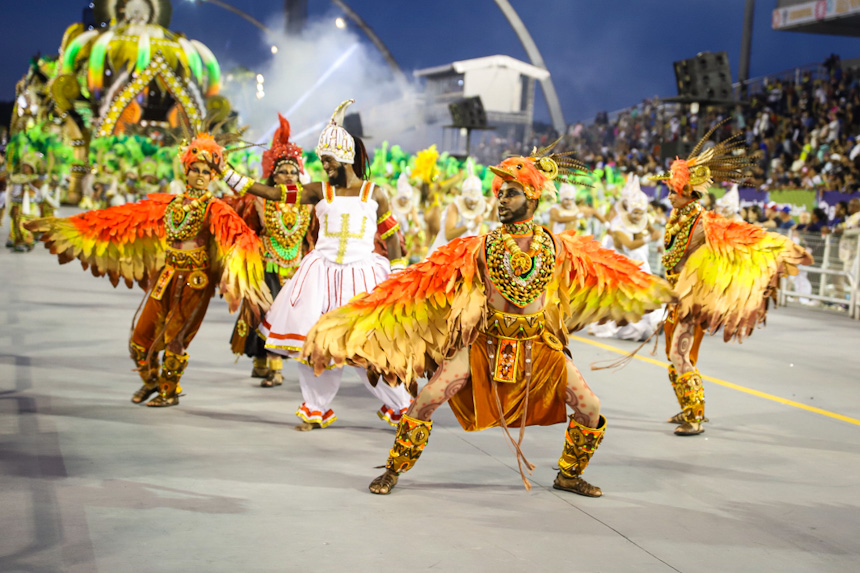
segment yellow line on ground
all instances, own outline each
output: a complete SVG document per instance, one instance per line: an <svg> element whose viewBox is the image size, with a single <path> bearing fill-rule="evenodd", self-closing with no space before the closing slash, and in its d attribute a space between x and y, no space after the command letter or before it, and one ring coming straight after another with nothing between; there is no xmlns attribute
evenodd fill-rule
<svg viewBox="0 0 860 573"><path fill-rule="evenodd" d="M840 414L808 405L756 390L709 376L702 375L703 379L731 389L776 402L860 426L860 420ZM571 335L571 339L622 355L627 355L629 351L606 344L585 338ZM651 364L667 368L669 363L637 354L634 358Z"/></svg>

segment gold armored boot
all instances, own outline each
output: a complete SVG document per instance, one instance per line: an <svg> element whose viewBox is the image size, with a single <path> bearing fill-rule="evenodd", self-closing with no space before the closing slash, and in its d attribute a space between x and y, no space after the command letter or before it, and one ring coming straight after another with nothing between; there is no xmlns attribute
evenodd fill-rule
<svg viewBox="0 0 860 573"><path fill-rule="evenodd" d="M283 358L278 358L270 357L266 359L267 376L261 382L261 387L271 387L283 385L283 377L282 373L283 363Z"/></svg>
<svg viewBox="0 0 860 573"><path fill-rule="evenodd" d="M179 404L179 397L181 390L179 383L188 361L188 354L178 355L166 349L164 355L164 360L158 386L159 388L159 394L147 403L147 406L156 407L165 407L174 406Z"/></svg>
<svg viewBox="0 0 860 573"><path fill-rule="evenodd" d="M144 347L140 345L130 341L129 344L130 355L143 382L143 386L133 394L131 401L136 404L144 403L150 396L158 391L158 374L159 368L158 353L153 352L149 361L147 361L148 350Z"/></svg>
<svg viewBox="0 0 860 573"><path fill-rule="evenodd" d="M569 424L565 433L565 443L562 455L559 460L559 471L552 488L571 492L590 497L599 497L603 495L601 489L586 482L581 476L602 439L605 431L606 421L603 415L599 416L597 428L590 428L582 425L574 420L574 416L570 415Z"/></svg>
<svg viewBox="0 0 860 573"><path fill-rule="evenodd" d="M682 407L683 418L680 425L675 429L674 433L681 436L696 435L704 432L703 424L706 420L704 413L705 405L703 382L698 370L693 370L677 377L673 385L678 400Z"/></svg>
<svg viewBox="0 0 860 573"><path fill-rule="evenodd" d="M253 378L261 378L265 379L269 375L269 370L266 357L253 357L253 366L251 376Z"/></svg>
<svg viewBox="0 0 860 573"><path fill-rule="evenodd" d="M684 404L681 399L683 392L679 393L678 378L677 371L674 366L670 364L668 372L669 379L671 383L682 410L678 413L667 420L668 423L679 424L684 424L686 421L686 415L684 409ZM709 422L708 418L704 416L702 422Z"/></svg>
<svg viewBox="0 0 860 573"><path fill-rule="evenodd" d="M372 481L369 488L372 493L384 495L389 494L397 483L400 474L412 468L427 444L432 426L432 421L424 421L413 418L407 415L403 415L398 425L394 445L390 451L388 460L385 466L386 472Z"/></svg>

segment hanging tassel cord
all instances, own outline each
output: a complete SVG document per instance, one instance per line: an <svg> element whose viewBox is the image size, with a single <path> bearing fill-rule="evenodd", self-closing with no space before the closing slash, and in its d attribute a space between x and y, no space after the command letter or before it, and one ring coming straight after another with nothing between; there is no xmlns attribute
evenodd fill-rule
<svg viewBox="0 0 860 573"><path fill-rule="evenodd" d="M531 491L531 485L523 469L524 465L530 475L536 466L529 462L522 451L521 446L524 436L529 404L532 360L532 340L525 341L526 351L525 377L526 391L518 441L512 437L509 430L498 391L498 385L495 379L491 378L493 391L499 415L499 420L508 440L509 445L516 456L520 474L526 490ZM489 363L494 363L495 355L495 347L492 338L488 336Z"/></svg>
<svg viewBox="0 0 860 573"><path fill-rule="evenodd" d="M668 316L669 310L667 306L664 312L663 317L651 335L647 338L636 348L631 352L614 361L598 361L590 364L590 370L595 371L610 369L618 370L623 368L632 361L639 351L654 338L654 346L650 353L652 356L656 355L659 342L659 338L658 334L662 332L663 328Z"/></svg>

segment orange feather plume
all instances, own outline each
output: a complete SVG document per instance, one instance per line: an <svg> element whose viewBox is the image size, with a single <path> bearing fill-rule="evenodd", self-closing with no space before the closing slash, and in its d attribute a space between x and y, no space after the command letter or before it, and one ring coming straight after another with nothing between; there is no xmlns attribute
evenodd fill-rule
<svg viewBox="0 0 860 573"><path fill-rule="evenodd" d="M549 180L547 176L536 167L532 159L520 155L506 159L494 167L490 167L491 171L496 175L492 183L492 192L497 196L500 188L505 181L517 181L523 186L526 196L531 199L539 199L545 186Z"/></svg>
<svg viewBox="0 0 860 573"><path fill-rule="evenodd" d="M192 164L196 162L202 162L206 163L210 161L220 165L224 150L209 133L200 133L182 150L181 161L187 171Z"/></svg>

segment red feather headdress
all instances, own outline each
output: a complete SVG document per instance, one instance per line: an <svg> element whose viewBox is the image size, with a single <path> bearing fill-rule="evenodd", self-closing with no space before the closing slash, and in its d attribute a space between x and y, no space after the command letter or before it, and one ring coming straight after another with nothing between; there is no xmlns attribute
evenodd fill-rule
<svg viewBox="0 0 860 573"><path fill-rule="evenodd" d="M262 160L263 178L267 179L271 174L279 163L283 161L290 161L296 164L300 172L303 173L302 148L296 144L289 141L290 135L290 123L280 114L278 114L280 125L274 134L270 150L263 151Z"/></svg>

